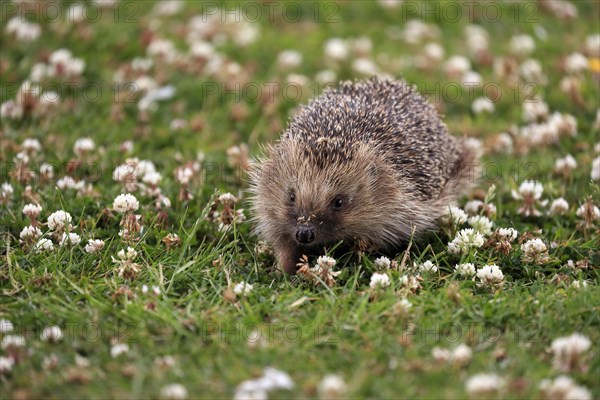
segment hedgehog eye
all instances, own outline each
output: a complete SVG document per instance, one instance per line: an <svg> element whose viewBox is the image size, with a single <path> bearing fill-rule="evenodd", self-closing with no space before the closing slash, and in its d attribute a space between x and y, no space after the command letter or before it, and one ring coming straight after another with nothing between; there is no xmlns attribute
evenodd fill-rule
<svg viewBox="0 0 600 400"><path fill-rule="evenodd" d="M290 202L295 203L296 199L295 193L294 192L290 192L289 197Z"/></svg>
<svg viewBox="0 0 600 400"><path fill-rule="evenodd" d="M332 206L337 209L341 208L342 207L344 203L342 198L340 197L336 197L332 202Z"/></svg>

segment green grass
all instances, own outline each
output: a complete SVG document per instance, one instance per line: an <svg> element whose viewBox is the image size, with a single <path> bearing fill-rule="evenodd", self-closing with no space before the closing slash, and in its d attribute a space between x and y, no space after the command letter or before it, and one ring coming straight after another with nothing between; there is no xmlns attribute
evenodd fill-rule
<svg viewBox="0 0 600 400"><path fill-rule="evenodd" d="M276 140L296 106L306 103L315 90L305 90L296 102L279 93L264 102L207 94L211 83L222 89L224 77L198 72L194 63L182 65L157 62L148 75L177 89L173 99L163 101L146 116L140 116L136 101L115 102L114 73L137 57L143 57L151 25L159 37L171 40L182 54L188 51L183 29L192 16L202 13L202 2L185 2L182 10L172 16L152 16L153 2L121 2L97 21L75 24L28 15L42 26L42 36L30 44L17 41L3 29L15 9L0 6L3 30L0 36L0 101L11 101L36 62L43 62L54 49L66 48L87 63L78 87L70 95L63 80L46 79L44 89L58 83L63 100L72 95L73 105L64 100L53 113L0 122L0 182L10 182L15 189L10 201L0 204L0 318L10 320L27 345L16 351L3 349L0 355L18 358L11 371L0 376L2 398L157 398L165 384L182 383L192 398L232 398L237 384L260 375L268 365L288 373L296 384L294 390L272 392L271 398L316 397L318 384L326 374L340 374L347 384L347 398L465 398L465 380L480 372L496 373L508 382L499 398L539 398L539 381L561 374L552 367L551 341L580 331L593 342L582 362L583 368L567 374L600 398L600 290L600 234L598 222L583 231L576 210L589 197L600 206L600 190L589 178L599 132L593 125L599 105L598 72L582 72L580 104L558 89L562 78L561 59L582 50L587 36L600 32L598 2L577 1L578 17L567 22L534 7L537 24L513 17L514 5L498 3L503 17L495 22L476 13L472 22L488 30L491 57L509 56L510 37L525 32L536 39L536 49L530 57L538 59L549 82L537 88L551 110L576 117L579 135L521 153L517 140L513 154L486 151L483 161L502 173L479 180L479 199L495 184L493 227L515 227L520 237L540 237L549 247L550 261L544 265L526 265L518 242L507 256L488 247L461 258L446 251L453 234L443 229L410 246L406 271L390 270L391 286L375 291L368 286L378 255L335 252L341 274L332 288L276 273L272 256L257 251L246 197L236 205L249 219L223 230L206 218L216 193L230 192L244 198L247 179L227 163L226 149L246 142L252 156L260 154L260 145ZM429 89L450 84L441 62L426 70L391 62L420 54L425 41L415 45L391 39L386 30L403 27L407 9L384 10L376 2L320 3L320 18L314 18L315 3L301 3L303 17L295 23L275 5L275 16L250 23L259 30L258 40L244 47L229 41L217 49L226 59L238 62L247 75L234 78L259 84L285 81L288 73L279 70L275 62L280 51L293 48L303 54L303 64L290 72L306 75L312 84L315 74L329 66L323 55L323 43L330 38L370 37L374 47L370 55L382 71ZM112 257L128 246L118 235L121 216L112 210L113 200L124 188L112 179L113 169L131 156L152 161L164 178L159 186L173 204L160 216L152 198L136 191L143 230L136 248L141 271L131 281L120 277ZM496 82L504 90L493 114L474 114L466 91L458 102L435 94L451 133L469 135L488 143L497 134L522 125L523 84L518 91L494 75L493 65L470 58L474 69L488 82ZM55 180L67 174L67 163L75 158L72 145L81 137L92 137L98 147L72 174L94 184L95 196L79 196L72 190L62 191L36 177L25 185L11 173L24 138L38 138L43 149L28 162L36 174L44 161L55 166ZM20 210L33 200L25 195L29 184L43 210L38 220L44 223L52 212L63 208L73 216L73 230L83 238L80 244L38 254L19 242L19 232L30 223ZM510 196L524 179L536 179L544 184L544 199L566 198L571 207L564 216L545 215L525 218L516 211L522 204ZM440 29L435 41L444 47L445 59L457 53L469 57L463 32L470 20L447 21L442 12L424 18ZM462 262L499 265L505 276L504 287L492 291L453 273L455 264ZM180 186L173 176L176 168L196 159L199 151L205 158L190 187L193 200L178 200ZM411 273L412 262L434 260L441 270L424 276L418 293L406 293L397 279ZM434 346L452 349L463 342L471 347L474 358L464 366L436 362L430 353ZM553 173L554 161L569 154L577 158L578 166L567 180ZM39 340L43 328L58 324L64 336L57 344ZM87 254L83 247L91 237L107 241L100 254ZM359 78L349 60L337 69L338 80ZM242 280L255 286L247 296L234 296L230 288ZM128 343L130 352L112 359L111 343ZM182 244L168 249L161 240L171 232L181 237ZM167 355L176 359L173 368L161 368L154 360ZM128 156L118 150L124 140L134 141L134 152ZM188 126L174 132L169 124L176 118L188 121ZM247 339L252 331L260 332L262 343L251 347ZM86 97L92 83L101 89L97 101ZM588 269L570 269L568 260L587 262ZM142 293L143 285L160 287L160 294ZM586 280L588 287L580 290L571 286L573 280ZM76 355L89 359L87 368L75 365ZM536 24L546 29L546 41L536 36ZM406 312L398 304L405 296L413 306ZM53 367L43 360L53 355L58 359ZM336 22L324 21L327 12L332 12ZM400 263L405 255L403 251L393 258ZM246 116L234 118L240 107ZM524 10L540 3L523 3ZM440 11L452 3L440 2Z"/></svg>

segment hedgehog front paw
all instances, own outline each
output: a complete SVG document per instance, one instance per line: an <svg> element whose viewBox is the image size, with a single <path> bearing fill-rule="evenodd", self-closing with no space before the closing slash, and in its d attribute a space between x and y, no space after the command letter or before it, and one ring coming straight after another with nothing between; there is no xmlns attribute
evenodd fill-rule
<svg viewBox="0 0 600 400"><path fill-rule="evenodd" d="M277 259L280 267L285 273L293 275L295 274L298 268L297 264L300 262L300 253L295 246L291 246L279 246L277 251L278 255Z"/></svg>

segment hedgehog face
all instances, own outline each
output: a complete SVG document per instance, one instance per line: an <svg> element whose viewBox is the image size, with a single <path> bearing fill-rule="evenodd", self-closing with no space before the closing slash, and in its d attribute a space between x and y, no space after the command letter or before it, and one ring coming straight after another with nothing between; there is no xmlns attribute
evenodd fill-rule
<svg viewBox="0 0 600 400"><path fill-rule="evenodd" d="M346 152L343 159L326 153L327 148L318 153L307 153L304 144L291 141L281 143L271 151L271 157L260 165L257 175L253 178L255 197L254 206L258 222L258 229L270 242L283 242L295 245L300 248L319 247L342 240L361 237L365 226L370 223L365 218L374 214L380 202L377 193L381 193L379 185L382 181L380 171L376 170L372 152L358 147L351 152Z"/></svg>
<svg viewBox="0 0 600 400"><path fill-rule="evenodd" d="M355 198L355 194L334 186L328 185L329 189L322 192L317 192L298 179L295 184L287 190L288 198L286 202L287 219L289 222L290 234L296 241L299 246L306 246L323 244L343 238L344 224L345 218L352 209L352 204Z"/></svg>

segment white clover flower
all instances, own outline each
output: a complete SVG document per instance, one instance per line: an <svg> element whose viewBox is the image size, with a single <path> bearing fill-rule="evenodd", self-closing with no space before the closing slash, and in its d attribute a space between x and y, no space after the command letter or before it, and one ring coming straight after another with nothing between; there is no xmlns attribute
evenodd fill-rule
<svg viewBox="0 0 600 400"><path fill-rule="evenodd" d="M536 209L536 204L543 206L547 205L547 200L543 201L540 199L544 190L543 186L540 182L527 180L520 184L518 191L512 190L512 196L514 199L523 201L523 206L517 211L521 214L527 216L538 216L542 214Z"/></svg>
<svg viewBox="0 0 600 400"><path fill-rule="evenodd" d="M441 348L436 346L432 348L432 353L431 351L432 356L436 361L441 362L446 362L450 360L451 356L451 352L447 349Z"/></svg>
<svg viewBox="0 0 600 400"><path fill-rule="evenodd" d="M561 337L554 340L551 345L551 350L554 356L553 363L553 367L558 370L566 372L569 372L581 367L581 356L591 348L591 341L585 336L579 333L573 333L572 335L565 337Z"/></svg>
<svg viewBox="0 0 600 400"><path fill-rule="evenodd" d="M133 163L137 164L136 175L136 177L141 177L147 174L152 172L156 172L156 167L152 161L146 160L128 159L127 162L129 163Z"/></svg>
<svg viewBox="0 0 600 400"><path fill-rule="evenodd" d="M578 9L573 3L563 0L557 1L549 1L545 3L547 10L556 17L562 20L572 20L577 17L578 13Z"/></svg>
<svg viewBox="0 0 600 400"><path fill-rule="evenodd" d="M128 194L121 194L116 197L113 202L113 209L119 213L123 213L135 211L139 208L139 203L136 197L131 194L127 193Z"/></svg>
<svg viewBox="0 0 600 400"><path fill-rule="evenodd" d="M592 56L600 57L600 34L591 34L586 38L585 47L586 53Z"/></svg>
<svg viewBox="0 0 600 400"><path fill-rule="evenodd" d="M23 214L32 219L36 219L42 211L42 207L40 205L36 204L30 204L32 203L25 205L22 210Z"/></svg>
<svg viewBox="0 0 600 400"><path fill-rule="evenodd" d="M4 102L0 105L0 117L3 118L17 120L23 117L24 110L23 105L12 100Z"/></svg>
<svg viewBox="0 0 600 400"><path fill-rule="evenodd" d="M376 259L375 259L374 263L378 268L383 269L389 269L391 265L391 262L389 258L382 256Z"/></svg>
<svg viewBox="0 0 600 400"><path fill-rule="evenodd" d="M576 118L572 115L568 114L563 114L556 112L550 116L548 121L548 125L560 135L565 135L571 137L575 137L577 134L577 122Z"/></svg>
<svg viewBox="0 0 600 400"><path fill-rule="evenodd" d="M536 45L534 39L530 36L526 34L519 34L521 35L516 35L511 38L510 43L510 49L513 54L520 55L527 55L531 53L535 50Z"/></svg>
<svg viewBox="0 0 600 400"><path fill-rule="evenodd" d="M510 242L514 241L517 237L518 236L518 232L516 229L512 228L499 228L497 231L499 237L503 240Z"/></svg>
<svg viewBox="0 0 600 400"><path fill-rule="evenodd" d="M565 61L565 68L568 73L573 74L578 74L583 72L588 69L588 59L582 53L574 52L567 57Z"/></svg>
<svg viewBox="0 0 600 400"><path fill-rule="evenodd" d="M209 60L214 57L216 52L214 47L212 44L202 41L196 41L190 44L190 53L193 57L198 58L204 60Z"/></svg>
<svg viewBox="0 0 600 400"><path fill-rule="evenodd" d="M63 335L61 328L55 325L51 326L49 326L44 328L42 332L40 337L42 341L54 342L58 342L62 339Z"/></svg>
<svg viewBox="0 0 600 400"><path fill-rule="evenodd" d="M251 399L267 399L267 393L274 390L282 389L289 390L294 388L294 383L288 374L271 367L266 367L263 376L255 379L244 381L237 386L234 395L234 400Z"/></svg>
<svg viewBox="0 0 600 400"><path fill-rule="evenodd" d="M31 226L28 226L24 227L20 233L20 239L26 242L32 242L36 240L42 236L42 232L38 227L30 225Z"/></svg>
<svg viewBox="0 0 600 400"><path fill-rule="evenodd" d="M549 113L549 108L546 102L541 99L536 97L528 101L524 101L522 109L523 119L527 122L535 122L539 120L547 117ZM531 128L535 127L548 129L555 127L554 124L549 123L547 124L537 125L531 126ZM550 129L550 136L555 136L551 133L557 134L556 129ZM523 136L529 136L523 132L522 133Z"/></svg>
<svg viewBox="0 0 600 400"><path fill-rule="evenodd" d="M5 31L9 34L14 35L17 41L27 42L31 42L37 40L40 36L42 32L40 25L36 23L27 21L21 16L17 16L10 19L6 24Z"/></svg>
<svg viewBox="0 0 600 400"><path fill-rule="evenodd" d="M525 59L519 66L519 73L525 82L534 82L543 85L547 84L548 79L547 78L543 71L541 63L537 60L533 59ZM543 108L536 109L535 107L530 110L533 111L537 111L541 112ZM533 100L533 102L526 100L526 103L530 102L534 104L536 100ZM546 104L541 102L540 106L544 106ZM534 119L530 121L537 120Z"/></svg>
<svg viewBox="0 0 600 400"><path fill-rule="evenodd" d="M153 285L152 288L152 292L155 296L159 296L161 294L161 290L159 286Z"/></svg>
<svg viewBox="0 0 600 400"><path fill-rule="evenodd" d="M301 53L297 51L293 50L285 50L278 54L277 63L280 68L285 70L299 67L302 64L303 58Z"/></svg>
<svg viewBox="0 0 600 400"><path fill-rule="evenodd" d="M504 275L500 269L497 265L486 265L477 271L476 275L483 285L488 286L498 286L502 285L504 279Z"/></svg>
<svg viewBox="0 0 600 400"><path fill-rule="evenodd" d="M71 177L69 176L65 176L61 178L56 182L56 185L60 190L73 189L77 186L77 182Z"/></svg>
<svg viewBox="0 0 600 400"><path fill-rule="evenodd" d="M117 253L117 257L121 260L126 261L131 261L137 258L138 254L136 250L131 247L127 247L127 249L126 250L122 249Z"/></svg>
<svg viewBox="0 0 600 400"><path fill-rule="evenodd" d="M480 209L483 208L484 204L483 201L479 200L470 200L465 204L464 209L466 213L470 216L474 216L479 214ZM464 222L468 221L467 220L466 217Z"/></svg>
<svg viewBox="0 0 600 400"><path fill-rule="evenodd" d="M59 49L52 53L49 58L49 67L48 74L51 76L57 76L61 75L70 76L80 76L85 68L85 62L81 59L73 57L70 51L65 49Z"/></svg>
<svg viewBox="0 0 600 400"><path fill-rule="evenodd" d="M334 71L329 69L325 69L318 72L315 76L314 80L318 83L323 85L336 83L337 79L337 73Z"/></svg>
<svg viewBox="0 0 600 400"><path fill-rule="evenodd" d="M167 61L172 61L177 56L177 51L174 44L169 40L157 38L150 43L146 49L146 53L150 56L155 56L159 58L163 58Z"/></svg>
<svg viewBox="0 0 600 400"><path fill-rule="evenodd" d="M370 284L370 286L372 289L389 287L388 286L390 285L390 280L389 276L385 273L379 273L375 272L371 277Z"/></svg>
<svg viewBox="0 0 600 400"><path fill-rule="evenodd" d="M98 239L93 239L89 240L84 249L87 253L94 254L98 253L99 252L104 248L105 244L106 243L102 240Z"/></svg>
<svg viewBox="0 0 600 400"><path fill-rule="evenodd" d="M194 175L194 172L192 168L186 167L181 167L176 170L176 179L180 184L185 185L189 184L190 181Z"/></svg>
<svg viewBox="0 0 600 400"><path fill-rule="evenodd" d="M550 214L555 215L562 215L568 212L569 208L569 204L568 203L563 197L556 199L551 203L550 210Z"/></svg>
<svg viewBox="0 0 600 400"><path fill-rule="evenodd" d="M468 219L468 224L475 230L483 235L490 235L492 232L493 222L488 219L487 217L483 216L473 216Z"/></svg>
<svg viewBox="0 0 600 400"><path fill-rule="evenodd" d="M67 212L63 210L58 210L50 215L47 220L47 225L50 230L60 232L65 230L69 228L72 221L71 215Z"/></svg>
<svg viewBox="0 0 600 400"><path fill-rule="evenodd" d="M147 72L153 67L154 63L152 59L148 58L137 57L132 60L131 65L132 70L136 71L137 72Z"/></svg>
<svg viewBox="0 0 600 400"><path fill-rule="evenodd" d="M466 213L461 209L457 207L453 206L450 206L448 212L444 217L445 220L451 222L453 225L458 226L463 224L467 221L468 217Z"/></svg>
<svg viewBox="0 0 600 400"><path fill-rule="evenodd" d="M319 256L317 260L317 265L321 268L327 268L331 269L335 266L337 261L334 258L326 256Z"/></svg>
<svg viewBox="0 0 600 400"><path fill-rule="evenodd" d="M468 87L473 86L477 87L483 83L483 79L480 74L474 71L466 71L461 78L461 82L463 86ZM488 105L474 105L482 100L486 102L492 103L492 108L493 108L493 104L489 98L485 97L480 97L473 102L472 108L475 113L478 113L484 110ZM475 111L475 108L482 108L481 110ZM489 112L493 112L493 109L492 110Z"/></svg>
<svg viewBox="0 0 600 400"><path fill-rule="evenodd" d="M599 220L600 218L600 209L596 206L592 204L588 205L585 203L578 208L576 212L576 216L583 217L587 214L591 220Z"/></svg>
<svg viewBox="0 0 600 400"><path fill-rule="evenodd" d="M414 267L418 269L421 273L434 273L438 271L438 267L430 260L428 260L424 262L419 264L415 264Z"/></svg>
<svg viewBox="0 0 600 400"><path fill-rule="evenodd" d="M11 371L14 364L14 360L12 358L8 357L0 356L0 375L9 373Z"/></svg>
<svg viewBox="0 0 600 400"><path fill-rule="evenodd" d="M455 272L460 275L463 276L468 277L473 276L476 274L476 270L474 264L470 263L462 263L464 264L459 264L455 266Z"/></svg>
<svg viewBox="0 0 600 400"><path fill-rule="evenodd" d="M232 39L236 45L243 47L255 42L260 36L260 32L258 28L255 24L248 22L240 22L238 29L234 30ZM242 21L244 20L244 17L241 17Z"/></svg>
<svg viewBox="0 0 600 400"><path fill-rule="evenodd" d="M378 73L378 68L376 64L371 60L362 56L361 58L356 58L352 63L352 67L353 71L360 75L369 76L374 75Z"/></svg>
<svg viewBox="0 0 600 400"><path fill-rule="evenodd" d="M171 16L176 14L180 12L184 6L184 2L180 0L174 0L170 1L161 1L155 4L152 10L152 13L162 16Z"/></svg>
<svg viewBox="0 0 600 400"><path fill-rule="evenodd" d="M230 207L237 203L238 199L231 193L224 193L219 196L218 201L222 204Z"/></svg>
<svg viewBox="0 0 600 400"><path fill-rule="evenodd" d="M414 276L413 276L404 275L399 278L399 285L402 287L406 288L411 291L416 291L421 287L419 281L419 279Z"/></svg>
<svg viewBox="0 0 600 400"><path fill-rule="evenodd" d="M478 25L471 24L466 26L464 30L464 34L466 41L467 46L472 54L476 55L482 52L487 50L489 46L489 35L486 29Z"/></svg>
<svg viewBox="0 0 600 400"><path fill-rule="evenodd" d="M245 296L249 294L253 289L253 285L245 282L246 281L240 281L242 282L236 284L233 288L233 292L238 295Z"/></svg>
<svg viewBox="0 0 600 400"><path fill-rule="evenodd" d="M420 42L426 39L432 39L437 36L438 32L435 25L425 23L419 19L412 19L406 22L405 27L402 33L402 39L406 42L411 44L415 44Z"/></svg>
<svg viewBox="0 0 600 400"><path fill-rule="evenodd" d="M143 182L147 184L152 186L156 186L160 183L162 179L162 175L160 173L153 171L155 172L149 172L144 175L142 179Z"/></svg>
<svg viewBox="0 0 600 400"><path fill-rule="evenodd" d="M14 192L14 190L11 184L6 182L1 185L0 190L0 201L5 200L3 201L7 201L11 199Z"/></svg>
<svg viewBox="0 0 600 400"><path fill-rule="evenodd" d="M600 156L595 158L594 158L592 162L592 167L590 175L592 180L596 181L600 181Z"/></svg>
<svg viewBox="0 0 600 400"><path fill-rule="evenodd" d="M543 398L548 399L580 400L592 400L592 395L588 389L582 386L578 386L570 377L563 375L557 377L553 380L545 379L541 381L539 387L543 394Z"/></svg>
<svg viewBox="0 0 600 400"><path fill-rule="evenodd" d="M40 173L45 179L50 180L54 178L54 168L51 164L43 163L40 167Z"/></svg>
<svg viewBox="0 0 600 400"><path fill-rule="evenodd" d="M24 347L26 342L24 337L19 335L14 335L11 334L3 336L2 340L0 344L0 349L5 350L9 348L17 348Z"/></svg>
<svg viewBox="0 0 600 400"><path fill-rule="evenodd" d="M41 146L40 141L34 138L28 138L23 141L22 146L22 147L27 153L32 154L38 153L41 149Z"/></svg>
<svg viewBox="0 0 600 400"><path fill-rule="evenodd" d="M15 162L19 162L23 164L28 164L30 160L30 157L27 152L23 151L21 151L15 155L14 160Z"/></svg>
<svg viewBox="0 0 600 400"><path fill-rule="evenodd" d="M349 52L348 44L345 40L338 38L333 38L326 41L324 49L325 57L328 59L335 61L342 61L348 58Z"/></svg>
<svg viewBox="0 0 600 400"><path fill-rule="evenodd" d="M0 334L4 334L12 332L14 330L14 326L12 322L10 320L4 319L0 319Z"/></svg>
<svg viewBox="0 0 600 400"><path fill-rule="evenodd" d="M59 94L56 92L52 91L49 91L42 93L39 99L39 103L42 108L42 109L50 107L60 103L61 98Z"/></svg>
<svg viewBox="0 0 600 400"><path fill-rule="evenodd" d="M86 154L93 152L95 149L95 145L94 141L90 138L85 137L87 138L81 138L77 139L73 147L73 151L77 156L81 157L85 155Z"/></svg>
<svg viewBox="0 0 600 400"><path fill-rule="evenodd" d="M487 113L493 113L495 110L495 106L494 104L489 98L485 97L480 97L476 99L472 103L471 107L474 114Z"/></svg>
<svg viewBox="0 0 600 400"><path fill-rule="evenodd" d="M523 182L519 187L518 191L512 190L512 197L515 199L521 200L525 198L525 196L531 196L538 201L541 197L544 190L543 186L540 182L536 181L527 180Z"/></svg>
<svg viewBox="0 0 600 400"><path fill-rule="evenodd" d="M132 153L134 148L134 142L131 140L126 140L121 143L119 148L121 152L128 154ZM116 180L114 176L113 174L113 179Z"/></svg>
<svg viewBox="0 0 600 400"><path fill-rule="evenodd" d="M568 174L569 173L577 167L577 163L574 157L569 154L563 158L557 159L555 162L555 166L554 168L555 172L564 174Z"/></svg>
<svg viewBox="0 0 600 400"><path fill-rule="evenodd" d="M127 344L121 343L116 343L112 345L110 350L110 354L112 358L115 358L123 354L125 354L129 352L129 347Z"/></svg>
<svg viewBox="0 0 600 400"><path fill-rule="evenodd" d="M305 75L295 73L291 73L286 76L286 81L289 85L298 87L301 89L307 87L310 82L310 79Z"/></svg>
<svg viewBox="0 0 600 400"><path fill-rule="evenodd" d="M67 10L67 21L72 22L79 22L83 21L86 16L86 10L84 5L80 3L72 3Z"/></svg>
<svg viewBox="0 0 600 400"><path fill-rule="evenodd" d="M292 380L288 374L284 372L271 367L266 367L264 373L264 378L266 382L265 388L269 391L279 389L285 389L290 390L295 386Z"/></svg>
<svg viewBox="0 0 600 400"><path fill-rule="evenodd" d="M71 245L71 246L79 244L81 241L81 237L76 233L68 233L68 235L65 231L63 234L59 244L61 245L59 246L67 246Z"/></svg>
<svg viewBox="0 0 600 400"><path fill-rule="evenodd" d="M170 384L161 388L160 393L160 398L166 400L183 400L187 399L188 395L187 389L183 385L179 384Z"/></svg>
<svg viewBox="0 0 600 400"><path fill-rule="evenodd" d="M447 74L451 76L460 76L471 69L471 64L468 58L460 55L454 55L447 60L444 65L444 69Z"/></svg>
<svg viewBox="0 0 600 400"><path fill-rule="evenodd" d="M122 164L116 167L112 175L113 180L120 182L135 182L137 175L137 164L129 163L125 163L127 164Z"/></svg>
<svg viewBox="0 0 600 400"><path fill-rule="evenodd" d="M496 393L500 391L504 386L504 379L495 374L483 374L477 374L469 378L466 382L466 390L469 395L475 398L482 397L486 397Z"/></svg>
<svg viewBox="0 0 600 400"><path fill-rule="evenodd" d="M572 282L570 286L571 287L577 290L581 290L587 288L588 284L585 280L576 280Z"/></svg>
<svg viewBox="0 0 600 400"><path fill-rule="evenodd" d="M456 236L448 245L448 251L453 254L456 254L468 252L470 249L475 248L481 247L485 243L485 239L483 235L477 231L471 228L467 228L459 231Z"/></svg>
<svg viewBox="0 0 600 400"><path fill-rule="evenodd" d="M406 313L412 308L412 303L408 300L405 298L403 298L394 305L395 309L403 312Z"/></svg>
<svg viewBox="0 0 600 400"><path fill-rule="evenodd" d="M317 392L320 398L324 399L339 398L343 398L347 391L347 386L343 378L340 375L330 374L323 377L317 387Z"/></svg>
<svg viewBox="0 0 600 400"><path fill-rule="evenodd" d="M52 251L54 248L53 242L46 238L42 238L36 242L34 246L34 250L37 252Z"/></svg>
<svg viewBox="0 0 600 400"><path fill-rule="evenodd" d="M549 258L548 253L548 249L544 242L538 238L529 240L520 246L523 253L523 261L527 263L536 264L542 264L548 261Z"/></svg>
<svg viewBox="0 0 600 400"><path fill-rule="evenodd" d="M435 42L431 42L426 44L423 48L423 53L427 60L435 61L436 62L440 62L443 60L445 53L444 48L439 44Z"/></svg>
<svg viewBox="0 0 600 400"><path fill-rule="evenodd" d="M451 360L459 364L466 364L471 360L472 356L472 351L470 347L465 344L460 344L452 351L451 356Z"/></svg>
<svg viewBox="0 0 600 400"><path fill-rule="evenodd" d="M382 8L387 9L395 9L399 7L402 3L402 0L378 0L378 3ZM328 397L332 397L330 396L325 396Z"/></svg>

